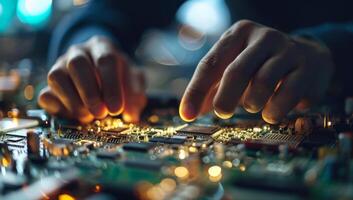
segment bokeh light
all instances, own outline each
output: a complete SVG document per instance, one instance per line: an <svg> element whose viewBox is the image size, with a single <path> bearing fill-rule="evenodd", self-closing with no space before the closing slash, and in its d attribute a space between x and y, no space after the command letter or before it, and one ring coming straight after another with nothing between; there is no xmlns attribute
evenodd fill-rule
<svg viewBox="0 0 353 200"><path fill-rule="evenodd" d="M187 25L191 26L197 30L209 34L219 34L223 32L231 23L230 14L229 10L224 1L225 0L189 0L183 4L180 8L177 13L177 17L180 22Z"/></svg>
<svg viewBox="0 0 353 200"><path fill-rule="evenodd" d="M17 9L17 16L21 22L29 25L35 27L40 27L44 25L49 21L52 11L52 0L18 0Z"/></svg>
<svg viewBox="0 0 353 200"><path fill-rule="evenodd" d="M16 5L16 1L14 0L0 0L0 32L5 32L9 27L12 21L14 14Z"/></svg>

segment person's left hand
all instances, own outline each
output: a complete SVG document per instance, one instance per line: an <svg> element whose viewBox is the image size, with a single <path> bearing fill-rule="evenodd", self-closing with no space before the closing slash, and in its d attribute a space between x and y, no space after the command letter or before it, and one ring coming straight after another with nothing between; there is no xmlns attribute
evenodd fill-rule
<svg viewBox="0 0 353 200"><path fill-rule="evenodd" d="M264 120L269 123L278 123L290 111L296 106L315 102L325 94L332 76L334 66L329 49L323 45L313 40L289 36L277 30L246 20L242 20L236 23L223 34L219 40L200 62L182 98L179 110L181 118L186 121L192 121L199 115L213 109L218 117L225 119L232 116L239 102L248 112L255 113L261 111Z"/></svg>

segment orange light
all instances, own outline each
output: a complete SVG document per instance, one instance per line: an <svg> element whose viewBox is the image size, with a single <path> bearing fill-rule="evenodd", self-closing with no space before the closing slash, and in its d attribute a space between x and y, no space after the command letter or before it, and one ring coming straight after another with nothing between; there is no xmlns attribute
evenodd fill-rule
<svg viewBox="0 0 353 200"><path fill-rule="evenodd" d="M60 194L58 198L58 200L74 200L76 199L72 196L68 194Z"/></svg>
<svg viewBox="0 0 353 200"><path fill-rule="evenodd" d="M175 175L179 178L184 179L188 178L189 174L189 172L187 168L182 166L178 166L180 167L176 167L174 170Z"/></svg>
<svg viewBox="0 0 353 200"><path fill-rule="evenodd" d="M8 167L10 165L10 161L8 160L4 157L1 159L1 165L4 167Z"/></svg>
<svg viewBox="0 0 353 200"><path fill-rule="evenodd" d="M34 96L34 87L31 85L27 85L24 90L24 95L25 99L30 100L32 100Z"/></svg>
<svg viewBox="0 0 353 200"><path fill-rule="evenodd" d="M101 191L101 186L99 185L95 185L95 190L93 191L97 193Z"/></svg>
<svg viewBox="0 0 353 200"><path fill-rule="evenodd" d="M156 115L151 115L148 120L152 123L157 123L159 121L159 117Z"/></svg>
<svg viewBox="0 0 353 200"><path fill-rule="evenodd" d="M176 182L172 179L170 178L166 178L162 180L160 184L160 186L163 190L167 192L171 192L175 190L176 186Z"/></svg>

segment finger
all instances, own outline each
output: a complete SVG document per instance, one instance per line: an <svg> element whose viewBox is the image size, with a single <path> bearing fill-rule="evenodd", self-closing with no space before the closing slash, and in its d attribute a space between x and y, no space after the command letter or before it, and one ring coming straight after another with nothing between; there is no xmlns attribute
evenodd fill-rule
<svg viewBox="0 0 353 200"><path fill-rule="evenodd" d="M232 28L227 31L200 62L197 67L195 72L188 86L187 87L180 104L179 111L181 118L186 121L191 121L195 119L199 113L203 104L205 98L209 92L211 88L215 86L219 81L226 66L242 51L244 46L245 46L247 35L253 24L246 21L243 23L238 23Z"/></svg>
<svg viewBox="0 0 353 200"><path fill-rule="evenodd" d="M213 101L215 94L216 94L219 87L219 84L218 84L212 89L211 90L204 101L201 111L200 110L200 115L202 115L207 113L211 111L212 109L213 111Z"/></svg>
<svg viewBox="0 0 353 200"><path fill-rule="evenodd" d="M64 59L59 59L53 67L48 74L48 84L52 91L55 95L62 103L68 111L73 118L77 119L83 123L86 123L93 120L94 116L89 112L87 108L84 107L82 102L66 69Z"/></svg>
<svg viewBox="0 0 353 200"><path fill-rule="evenodd" d="M39 106L46 110L49 114L56 115L63 115L67 114L66 110L64 106L60 101L53 93L49 88L50 87L45 87L47 88L43 88L40 93L38 98L38 102Z"/></svg>
<svg viewBox="0 0 353 200"><path fill-rule="evenodd" d="M265 63L257 72L247 88L244 93L243 107L249 112L254 113L259 112L263 107L274 92L277 84L284 77L291 71L293 70L297 63L294 57L292 56L290 50L273 57L266 61Z"/></svg>
<svg viewBox="0 0 353 200"><path fill-rule="evenodd" d="M126 67L122 69L125 71L124 72L123 79L124 85L123 83L125 94L125 105L124 109L123 116L124 121L129 122L138 122L140 119L140 115L147 102L147 100L144 92L145 88L145 80L142 71L134 70L131 69L127 67Z"/></svg>
<svg viewBox="0 0 353 200"><path fill-rule="evenodd" d="M276 91L274 95L269 99L264 108L262 114L263 119L267 122L273 124L279 123L281 119L285 117L287 113L291 111L299 102L302 98L306 92L306 88L307 80L311 80L308 76L305 71L300 70L296 70L291 73L282 83Z"/></svg>
<svg viewBox="0 0 353 200"><path fill-rule="evenodd" d="M67 54L67 69L83 103L96 118L104 118L108 114L108 110L104 104L99 91L98 82L96 78L96 74L95 69L92 64L89 57L83 48L75 47L71 47Z"/></svg>
<svg viewBox="0 0 353 200"><path fill-rule="evenodd" d="M238 103L244 91L252 77L256 72L270 56L274 53L275 49L273 48L268 48L269 43L268 39L264 38L259 40L253 44L249 46L241 53L238 56L227 68L224 72L219 88L215 96L214 101L214 110L216 115L221 118L224 119L230 118L233 114Z"/></svg>
<svg viewBox="0 0 353 200"><path fill-rule="evenodd" d="M110 114L114 115L118 115L123 111L124 107L124 95L122 86L121 73L122 63L120 59L118 54L112 45L105 39L94 37L89 43L88 47L92 57L95 66L96 66L101 84L101 89L103 94L103 99L107 107Z"/></svg>

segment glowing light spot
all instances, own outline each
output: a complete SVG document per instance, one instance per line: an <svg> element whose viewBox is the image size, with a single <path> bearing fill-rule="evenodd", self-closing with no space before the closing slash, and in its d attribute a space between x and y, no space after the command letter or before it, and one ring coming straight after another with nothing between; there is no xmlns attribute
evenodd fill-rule
<svg viewBox="0 0 353 200"><path fill-rule="evenodd" d="M30 100L32 100L34 96L34 87L31 85L27 85L24 90L24 95L25 99Z"/></svg>
<svg viewBox="0 0 353 200"><path fill-rule="evenodd" d="M209 180L212 182L219 182L222 178L222 174L221 174L218 176L213 177L215 176L209 176Z"/></svg>
<svg viewBox="0 0 353 200"><path fill-rule="evenodd" d="M3 157L1 160L1 166L6 167L8 167L10 165L10 161Z"/></svg>
<svg viewBox="0 0 353 200"><path fill-rule="evenodd" d="M171 192L175 190L176 186L176 184L175 180L174 180L170 178L166 178L162 180L160 184L160 186L163 190L167 192Z"/></svg>
<svg viewBox="0 0 353 200"><path fill-rule="evenodd" d="M246 166L242 164L239 165L239 170L243 172L246 171Z"/></svg>
<svg viewBox="0 0 353 200"><path fill-rule="evenodd" d="M58 198L58 200L74 200L76 199L72 196L68 194L60 194Z"/></svg>
<svg viewBox="0 0 353 200"><path fill-rule="evenodd" d="M161 200L165 198L165 192L160 188L162 187L154 186L152 187L151 188L147 190L146 194L149 200L150 199Z"/></svg>
<svg viewBox="0 0 353 200"><path fill-rule="evenodd" d="M208 169L208 172L209 176L216 177L220 175L222 171L221 167L220 167L216 165L214 166L213 166Z"/></svg>
<svg viewBox="0 0 353 200"><path fill-rule="evenodd" d="M44 24L49 20L52 10L52 0L19 0L17 6L17 15L20 21L26 24L28 24L34 26L40 26Z"/></svg>
<svg viewBox="0 0 353 200"><path fill-rule="evenodd" d="M211 34L218 34L222 32L229 26L231 21L230 16L229 10L225 4L224 0L191 0L185 2L180 8L177 13L178 20L185 24L189 25L193 27L199 31Z"/></svg>
<svg viewBox="0 0 353 200"><path fill-rule="evenodd" d="M1 0L0 3L0 32L6 32L6 31L11 25L11 24L14 14L16 3L16 1L12 0Z"/></svg>
<svg viewBox="0 0 353 200"><path fill-rule="evenodd" d="M97 193L101 191L101 186L99 185L95 185L94 192L95 192Z"/></svg>
<svg viewBox="0 0 353 200"><path fill-rule="evenodd" d="M180 149L179 152L179 156L178 154L179 159L183 160L184 159L188 156L188 154L184 149Z"/></svg>
<svg viewBox="0 0 353 200"><path fill-rule="evenodd" d="M89 0L73 0L73 5L76 6L82 6L88 3Z"/></svg>
<svg viewBox="0 0 353 200"><path fill-rule="evenodd" d="M149 122L153 123L157 123L159 121L159 117L156 115L152 115L148 118Z"/></svg>
<svg viewBox="0 0 353 200"><path fill-rule="evenodd" d="M190 147L189 148L189 152L194 153L198 151L196 147L192 146Z"/></svg>
<svg viewBox="0 0 353 200"><path fill-rule="evenodd" d="M180 167L176 167L174 170L175 175L179 178L182 179L184 179L188 178L189 174L189 172L187 168L182 166L178 166Z"/></svg>
<svg viewBox="0 0 353 200"><path fill-rule="evenodd" d="M332 122L330 121L328 121L327 124L328 127L331 127L332 126Z"/></svg>
<svg viewBox="0 0 353 200"><path fill-rule="evenodd" d="M225 167L228 168L232 168L232 162L230 161L225 161L221 164Z"/></svg>

